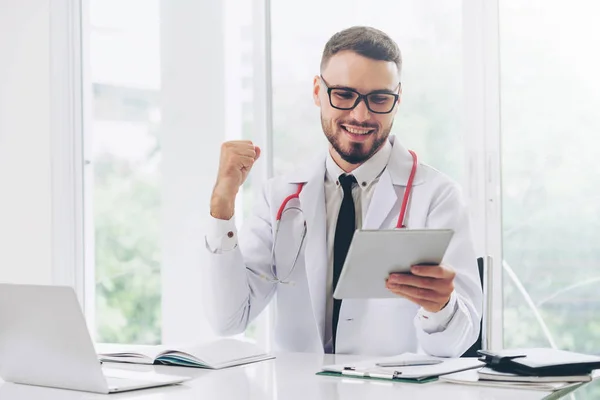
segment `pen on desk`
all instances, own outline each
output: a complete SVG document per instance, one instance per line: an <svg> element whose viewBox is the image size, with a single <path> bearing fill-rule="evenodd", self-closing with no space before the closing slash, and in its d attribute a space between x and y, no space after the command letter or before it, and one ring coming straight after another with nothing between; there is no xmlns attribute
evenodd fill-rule
<svg viewBox="0 0 600 400"><path fill-rule="evenodd" d="M398 367L413 366L417 366L434 365L442 363L444 361L432 359L427 360L402 361L396 361L384 362L376 363L377 366L382 367Z"/></svg>

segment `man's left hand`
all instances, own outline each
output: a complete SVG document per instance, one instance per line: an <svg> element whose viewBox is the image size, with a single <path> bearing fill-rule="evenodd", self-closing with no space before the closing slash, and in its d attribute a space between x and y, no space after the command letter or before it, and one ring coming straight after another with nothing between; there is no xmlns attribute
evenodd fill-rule
<svg viewBox="0 0 600 400"><path fill-rule="evenodd" d="M454 288L454 280L455 274L454 270L447 266L443 265L416 265L411 268L411 274L399 273L394 273L390 275L386 282L386 286L390 291L411 301L419 305L429 312L437 312L444 308L449 301Z"/></svg>

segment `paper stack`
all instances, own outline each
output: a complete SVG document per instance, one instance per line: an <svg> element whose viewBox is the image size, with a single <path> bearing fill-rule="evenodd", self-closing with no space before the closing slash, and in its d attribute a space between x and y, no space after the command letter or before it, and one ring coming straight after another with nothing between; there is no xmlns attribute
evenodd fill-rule
<svg viewBox="0 0 600 400"><path fill-rule="evenodd" d="M526 376L495 371L495 370L485 367L478 370L467 371L440 377L440 380L453 383L513 388L551 391L555 391L582 384L592 380L592 374L565 376Z"/></svg>

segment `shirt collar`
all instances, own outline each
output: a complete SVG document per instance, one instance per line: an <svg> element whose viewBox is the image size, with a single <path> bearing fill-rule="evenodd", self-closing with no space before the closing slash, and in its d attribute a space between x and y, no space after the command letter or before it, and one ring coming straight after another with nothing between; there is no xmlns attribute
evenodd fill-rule
<svg viewBox="0 0 600 400"><path fill-rule="evenodd" d="M388 139L386 140L383 146L370 158L351 173L356 179L360 187L369 187L373 182L383 171L387 165L391 154L392 146ZM327 178L334 182L338 181L339 176L346 173L336 164L330 153L328 153L326 161L326 170Z"/></svg>

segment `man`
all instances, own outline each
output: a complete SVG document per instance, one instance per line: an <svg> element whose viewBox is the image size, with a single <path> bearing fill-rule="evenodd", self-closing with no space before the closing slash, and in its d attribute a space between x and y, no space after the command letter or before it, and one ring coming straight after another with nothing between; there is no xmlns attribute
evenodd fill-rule
<svg viewBox="0 0 600 400"><path fill-rule="evenodd" d="M248 218L238 236L233 218L236 193L260 155L260 149L247 140L223 143L218 175L211 200L212 226L206 237L206 246L211 254L206 302L212 324L220 334L240 334L271 300L275 299L275 345L277 350L378 355L384 356L420 351L439 356L460 356L478 337L482 298L467 214L458 186L439 172L423 164L418 164L405 220L407 228L450 228L455 232L441 266L414 266L410 274L392 274L383 285L398 297L390 299L357 299L335 300L332 295L354 230L358 228L379 229L395 228L413 162L411 154L389 135L400 101L401 56L397 44L383 32L369 27L353 27L334 35L325 46L319 73L314 79L313 99L321 111L322 128L330 144L328 152L288 175L271 179L263 190L253 215ZM287 203L279 224L277 214L285 199L297 192Z"/></svg>

